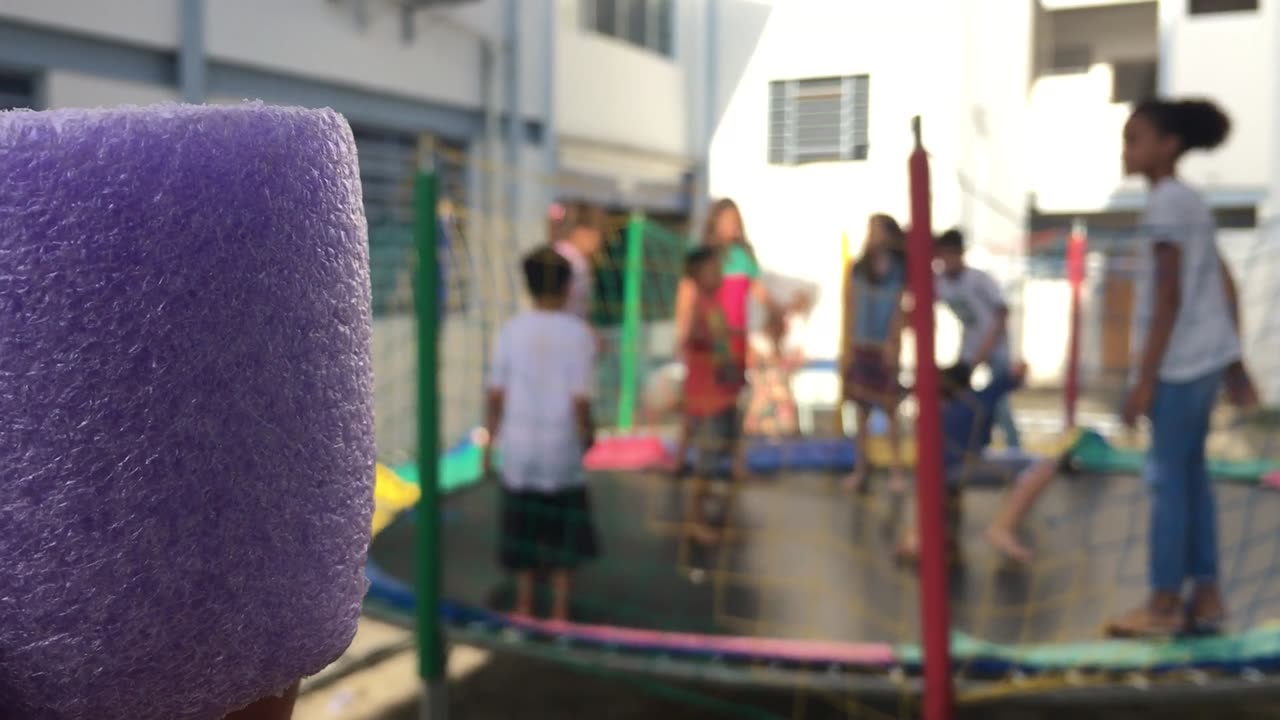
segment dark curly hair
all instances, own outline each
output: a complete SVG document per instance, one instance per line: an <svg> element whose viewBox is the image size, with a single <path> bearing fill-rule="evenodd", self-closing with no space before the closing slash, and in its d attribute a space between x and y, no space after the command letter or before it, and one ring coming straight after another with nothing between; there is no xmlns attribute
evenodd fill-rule
<svg viewBox="0 0 1280 720"><path fill-rule="evenodd" d="M1213 149L1222 144L1229 135L1231 127L1230 119L1215 103L1205 100L1174 100L1152 99L1139 103L1132 114L1143 117L1152 123L1159 132L1179 138L1182 153L1194 149Z"/></svg>

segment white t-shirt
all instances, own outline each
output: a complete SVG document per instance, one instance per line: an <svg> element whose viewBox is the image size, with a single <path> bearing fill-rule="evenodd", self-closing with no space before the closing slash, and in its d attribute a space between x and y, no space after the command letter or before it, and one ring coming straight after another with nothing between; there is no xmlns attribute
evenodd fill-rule
<svg viewBox="0 0 1280 720"><path fill-rule="evenodd" d="M512 318L497 335L488 388L505 392L504 412L497 438L504 485L511 490L550 492L581 486L584 482L582 466L583 446L575 410L575 400L590 397L594 382L595 341L589 328L581 319L569 313L531 310Z"/></svg>
<svg viewBox="0 0 1280 720"><path fill-rule="evenodd" d="M995 281L987 272L971 267L965 267L960 273L953 277L941 272L935 276L935 291L938 300L946 304L956 316L962 326L961 360L972 365L975 358L992 325L998 321L998 313L1007 306ZM1007 332L997 342L988 360L989 364L995 367L1008 365L1010 357Z"/></svg>
<svg viewBox="0 0 1280 720"><path fill-rule="evenodd" d="M1180 249L1181 299L1172 334L1158 374L1160 380L1185 383L1222 368L1241 357L1240 341L1231 319L1228 300L1222 278L1216 242L1216 225L1212 212L1197 192L1176 178L1161 179L1151 190L1141 224L1136 255L1135 294L1130 346L1135 375L1145 351L1155 295L1155 244L1163 241Z"/></svg>
<svg viewBox="0 0 1280 720"><path fill-rule="evenodd" d="M556 251L569 262L572 271L566 311L588 322L590 321L590 313L593 283L591 263L587 257L583 255L579 249L568 241L560 241L555 244Z"/></svg>

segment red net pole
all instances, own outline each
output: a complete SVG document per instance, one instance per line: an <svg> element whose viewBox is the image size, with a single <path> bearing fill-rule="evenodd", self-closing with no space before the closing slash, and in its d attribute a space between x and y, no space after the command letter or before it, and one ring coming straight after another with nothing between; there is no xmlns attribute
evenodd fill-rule
<svg viewBox="0 0 1280 720"><path fill-rule="evenodd" d="M928 159L921 141L919 117L913 120L915 148L909 159L911 227L908 243L908 279L914 302L911 320L916 343L917 447L917 520L920 533L920 574L924 662L924 720L950 720L953 716L953 693L949 640L949 599L944 518L944 487L938 373L935 357L934 291L932 265L933 243Z"/></svg>
<svg viewBox="0 0 1280 720"><path fill-rule="evenodd" d="M1070 429L1077 426L1077 407L1079 391L1079 362L1080 348L1081 290L1084 276L1086 237L1082 224L1075 223L1068 238L1066 253L1068 282L1070 289L1070 307L1067 370L1064 391L1065 426Z"/></svg>

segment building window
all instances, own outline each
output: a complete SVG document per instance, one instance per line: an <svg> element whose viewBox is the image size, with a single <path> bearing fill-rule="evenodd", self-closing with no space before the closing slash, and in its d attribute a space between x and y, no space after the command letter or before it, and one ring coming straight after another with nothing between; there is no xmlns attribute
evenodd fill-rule
<svg viewBox="0 0 1280 720"><path fill-rule="evenodd" d="M1255 229L1258 225L1257 210L1256 206L1233 206L1213 209L1217 229Z"/></svg>
<svg viewBox="0 0 1280 720"><path fill-rule="evenodd" d="M358 126L352 129L358 153L365 212L368 225L373 312L377 316L408 314L413 308L413 270L416 265L416 251L413 235L416 212L414 197L419 137L409 134ZM465 310L472 294L469 256L462 225L454 210L465 206L465 150L462 144L434 137L438 183L437 238L439 254L439 301L445 313L457 313Z"/></svg>
<svg viewBox="0 0 1280 720"><path fill-rule="evenodd" d="M1143 61L1120 61L1113 63L1113 94L1112 101L1116 103L1134 103L1155 97L1157 86L1157 64L1155 60L1145 60Z"/></svg>
<svg viewBox="0 0 1280 720"><path fill-rule="evenodd" d="M1241 12L1255 12L1259 10L1259 0L1189 0L1189 15L1202 15Z"/></svg>
<svg viewBox="0 0 1280 720"><path fill-rule="evenodd" d="M789 165L818 162L865 160L868 154L869 75L778 81L770 82L768 155L770 163Z"/></svg>
<svg viewBox="0 0 1280 720"><path fill-rule="evenodd" d="M674 0L583 0L582 9L583 28L621 40L637 47L648 49L665 56L673 56Z"/></svg>
<svg viewBox="0 0 1280 720"><path fill-rule="evenodd" d="M25 108L33 108L34 104L35 88L33 79L29 76L0 74L0 110L7 110Z"/></svg>

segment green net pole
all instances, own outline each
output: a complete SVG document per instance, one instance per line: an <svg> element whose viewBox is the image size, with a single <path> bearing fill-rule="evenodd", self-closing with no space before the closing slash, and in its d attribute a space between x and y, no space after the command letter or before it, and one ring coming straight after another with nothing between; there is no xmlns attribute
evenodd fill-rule
<svg viewBox="0 0 1280 720"><path fill-rule="evenodd" d="M439 266L437 228L437 180L434 161L434 149L428 145L420 150L419 170L414 183L414 238L417 256L415 311L417 319L417 409L417 462L419 474L420 498L417 507L417 627L419 639L419 670L423 683L423 718L442 718L445 665L444 641L438 613L440 599L442 554L439 525L439 408L438 404Z"/></svg>
<svg viewBox="0 0 1280 720"><path fill-rule="evenodd" d="M644 217L637 213L632 215L626 227L625 241L626 249L624 273L623 308L619 360L619 379L620 391L618 405L617 427L621 432L633 429L636 404L638 395L640 336L642 317L642 285L644 278Z"/></svg>

